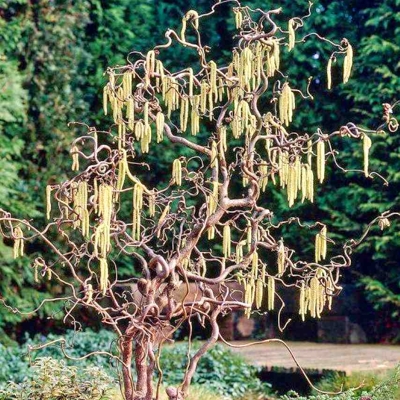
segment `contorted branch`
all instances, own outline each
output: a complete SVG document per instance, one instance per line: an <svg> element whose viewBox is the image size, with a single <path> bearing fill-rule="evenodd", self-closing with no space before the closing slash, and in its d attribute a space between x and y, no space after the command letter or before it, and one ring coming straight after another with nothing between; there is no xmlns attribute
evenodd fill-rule
<svg viewBox="0 0 400 400"><path fill-rule="evenodd" d="M73 311L80 307L93 309L118 335L125 399L150 400L155 397L153 381L160 350L179 327L195 318L211 326L211 337L189 360L182 386L166 389L170 399L184 399L200 358L219 338L218 315L242 310L247 316L263 307L269 311L284 307L284 294L276 293L276 286L298 288L300 316L317 318L340 292L340 270L351 265L351 254L376 222L383 230L398 213L386 212L376 218L359 240L349 240L329 256L333 240L329 238L328 227L319 222L303 223L300 214L283 220L270 209L269 196L272 187L286 193L289 209L297 202L313 202L326 177L326 162L343 172L348 171L337 162L335 142L351 139L362 142L364 165L360 170L367 178L382 177L368 168L372 134L380 135L384 129L394 132L399 128L391 105L384 104L383 124L376 131L363 129L351 122L330 133L317 129L314 133L292 132L290 128L297 103L313 100L308 80L306 95L283 71L292 50L311 37L322 40L334 50L327 57L327 84L332 87L331 66L334 61L343 62L343 83L351 76L353 49L346 38L337 44L314 33L300 36L311 11L311 2L306 16L290 18L287 31L275 22L282 9L265 11L244 6L237 0L218 1L207 14L200 15L193 9L184 14L181 32L167 30L165 43L144 54L131 52L126 65L108 69L108 82L104 88L103 102L105 114L111 114L113 124L107 132L87 127L87 133L74 141L71 147L73 178L47 187L47 218L52 221L42 230L35 228L30 221L17 219L0 210L1 234L14 240L14 256L23 256L26 241L42 240L52 253L51 259L37 258L32 265L37 282L46 276L65 287L66 296L55 299L67 303L65 321L74 320ZM223 3L232 3L237 32L235 47L223 66L208 58L209 48L202 43L202 20L212 16ZM149 183L147 157L157 147L161 150L173 147L177 155L171 166L169 182L154 187ZM315 235L315 255L302 257L280 237L281 227L295 223L299 230ZM163 63L163 55L173 43L198 54L198 63L172 72ZM120 254L132 258L132 276L123 278L119 272ZM48 238L49 232L55 232L63 243L62 248ZM122 210L128 203L132 216L127 221Z"/></svg>

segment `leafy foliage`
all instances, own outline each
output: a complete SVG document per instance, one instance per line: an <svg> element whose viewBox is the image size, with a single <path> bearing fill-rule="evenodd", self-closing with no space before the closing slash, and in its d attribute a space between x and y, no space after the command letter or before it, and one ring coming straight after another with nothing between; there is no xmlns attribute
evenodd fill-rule
<svg viewBox="0 0 400 400"><path fill-rule="evenodd" d="M206 385L213 393L232 398L238 398L247 393L264 393L268 392L269 385L260 381L257 376L258 369L250 365L240 357L220 344L208 352L200 362L194 381L195 385ZM28 339L25 344L21 346L7 347L0 345L0 359L4 362L0 363L0 387L9 381L16 382L14 386L22 383L36 374L36 370L29 367L28 347L60 339L60 336L52 335L45 337L39 335L32 339ZM72 358L78 358L99 350L107 351L116 355L116 346L112 332L102 330L98 332L89 330L77 333L70 331L64 336L65 342L65 352ZM188 349L186 344L180 343L175 345L167 346L162 349L160 365L168 365L168 375L164 375L162 383L166 386L179 383L182 379L186 365L183 361L187 353ZM81 370L96 365L106 374L116 378L117 374L116 366L108 357L96 354L78 362L67 359L65 361L66 365L77 367ZM47 359L64 360L65 358L58 343L40 350L31 352L31 356L33 360ZM199 347L199 343L193 343L192 352Z"/></svg>
<svg viewBox="0 0 400 400"><path fill-rule="evenodd" d="M37 360L32 367L33 371L31 377L18 384L11 382L7 385L5 389L0 390L0 400L7 400L99 400L109 398L104 396L107 390L113 386L113 381L99 368L94 366L83 368L79 368L71 366L67 366L64 361L56 360L49 358L42 358Z"/></svg>
<svg viewBox="0 0 400 400"><path fill-rule="evenodd" d="M289 393L286 395L281 397L281 400L358 400L398 400L400 379L400 365L393 374L389 378L378 384L366 390L351 389L346 391L339 395L333 396L326 394L320 394L308 397L303 397L299 396L294 392ZM333 379L327 379L326 384L339 383L338 381L333 382ZM348 388L355 381L353 381L348 383ZM332 390L330 386L328 390Z"/></svg>

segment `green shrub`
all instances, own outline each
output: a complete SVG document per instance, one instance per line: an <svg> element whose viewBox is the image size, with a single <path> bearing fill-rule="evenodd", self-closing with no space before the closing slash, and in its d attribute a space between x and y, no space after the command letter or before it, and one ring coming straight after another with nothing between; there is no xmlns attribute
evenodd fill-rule
<svg viewBox="0 0 400 400"><path fill-rule="evenodd" d="M268 392L269 386L258 379L258 368L250 365L241 357L235 354L222 345L217 345L208 352L200 361L199 366L193 379L194 385L206 385L208 390L216 394L230 398L238 398L250 393L260 394ZM6 348L0 345L0 359L5 361L0 367L0 388L6 381L12 381L18 384L23 382L25 378L32 376L32 371L29 367L29 362L27 352L28 347L59 339L59 336L51 335L44 337L39 335L31 339L27 339L26 343L19 347ZM111 332L103 330L98 332L89 330L78 333L71 331L64 335L65 343L65 352L71 357L78 358L99 350L104 350L116 355L117 351L115 340L115 335ZM163 381L165 386L178 384L182 382L187 360L187 344L183 343L163 347L160 359L160 364L165 370ZM77 362L65 358L58 343L31 353L33 360L44 357L64 360L65 364L82 368L95 365L111 376L117 377L117 365L109 357L102 355L95 355ZM201 343L192 343L192 353L199 347Z"/></svg>
<svg viewBox="0 0 400 400"><path fill-rule="evenodd" d="M369 400L398 400L400 397L400 364L393 373L388 378L381 380L381 382L373 386L375 381L365 379L365 386L361 389L350 389L339 395L333 396L321 394L317 394L309 397L304 397L298 396L295 392L291 392L286 395L281 397L281 400L358 400L362 399ZM339 376L335 374L328 378L320 387L324 386L325 389L333 390L332 388L337 387L344 383L344 389L345 389L351 386L356 387L363 381L359 374L359 379L349 377L343 383L343 377L337 378ZM336 376L337 380L334 379Z"/></svg>
<svg viewBox="0 0 400 400"><path fill-rule="evenodd" d="M32 372L31 377L26 379L21 383L10 382L3 390L0 390L0 400L95 400L106 399L105 395L107 390L114 386L112 379L107 376L100 368L94 367L88 367L81 369L71 366L67 366L65 362L61 360L56 360L49 358L42 358L37 360L32 367Z"/></svg>

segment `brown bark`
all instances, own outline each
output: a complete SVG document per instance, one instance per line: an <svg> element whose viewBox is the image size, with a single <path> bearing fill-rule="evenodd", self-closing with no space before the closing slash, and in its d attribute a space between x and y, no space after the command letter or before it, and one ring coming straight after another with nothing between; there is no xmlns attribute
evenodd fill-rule
<svg viewBox="0 0 400 400"><path fill-rule="evenodd" d="M132 338L128 337L123 339L120 346L121 350L123 365L122 371L123 375L123 379L124 391L125 400L134 400L134 389L132 375L131 367L132 359L132 349L133 351Z"/></svg>

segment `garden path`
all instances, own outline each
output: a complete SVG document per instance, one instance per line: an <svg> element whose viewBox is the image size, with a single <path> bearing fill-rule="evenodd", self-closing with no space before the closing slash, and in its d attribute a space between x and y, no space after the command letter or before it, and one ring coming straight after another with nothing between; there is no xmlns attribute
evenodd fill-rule
<svg viewBox="0 0 400 400"><path fill-rule="evenodd" d="M301 366L306 370L315 370L321 372L325 370L332 370L339 371L349 374L354 372L384 370L393 368L400 363L400 345L366 344L336 344L301 342L286 342ZM248 347L240 348L233 348L234 351L242 355L251 363L269 370L278 368L282 368L293 372L297 370L296 365L286 348L280 343L266 343ZM231 342L236 345L241 345L247 343L242 341L238 342Z"/></svg>

